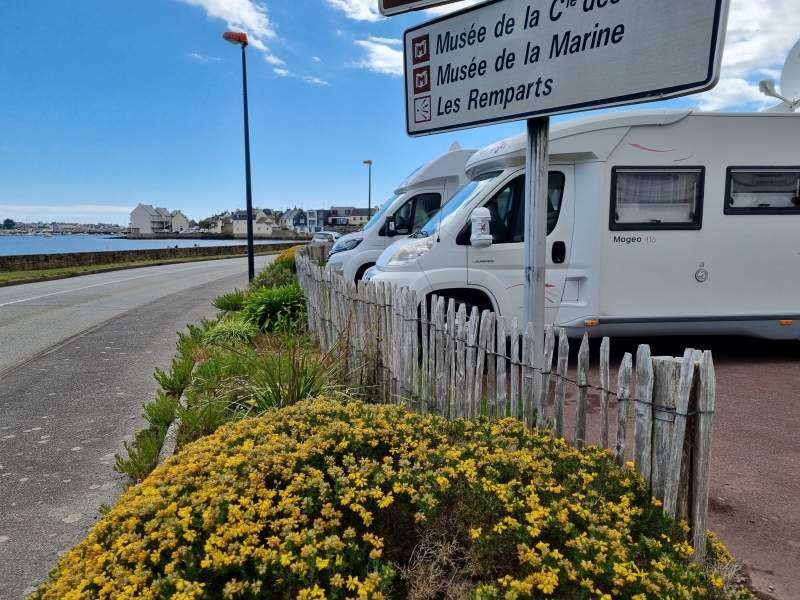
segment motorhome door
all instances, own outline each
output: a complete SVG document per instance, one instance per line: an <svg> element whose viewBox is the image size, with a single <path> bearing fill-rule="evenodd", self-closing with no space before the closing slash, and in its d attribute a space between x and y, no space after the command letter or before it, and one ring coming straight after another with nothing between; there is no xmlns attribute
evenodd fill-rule
<svg viewBox="0 0 800 600"><path fill-rule="evenodd" d="M481 250L467 245L468 285L474 287L481 288L494 296L501 313L509 320L515 316L521 317L523 302L524 272L524 235L525 207L524 200L525 186L524 175L520 175L506 182L484 205L491 214L490 230L493 238L492 246ZM574 167L570 165L562 166L551 166L548 183L548 222L545 306L545 318L547 323L554 323L562 297L572 242L574 215Z"/></svg>

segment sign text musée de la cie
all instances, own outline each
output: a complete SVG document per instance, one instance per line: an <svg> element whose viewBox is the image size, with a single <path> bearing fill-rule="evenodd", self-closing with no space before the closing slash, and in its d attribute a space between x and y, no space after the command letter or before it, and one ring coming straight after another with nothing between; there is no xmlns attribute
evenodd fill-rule
<svg viewBox="0 0 800 600"><path fill-rule="evenodd" d="M728 0L505 0L496 0L407 29L403 38L406 80L407 130L410 135L422 135L487 124L679 96L712 88L718 77Z"/></svg>

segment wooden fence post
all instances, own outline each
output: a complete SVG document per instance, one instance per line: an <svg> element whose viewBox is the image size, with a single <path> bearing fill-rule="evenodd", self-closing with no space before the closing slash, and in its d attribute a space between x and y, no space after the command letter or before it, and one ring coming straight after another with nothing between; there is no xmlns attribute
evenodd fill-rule
<svg viewBox="0 0 800 600"><path fill-rule="evenodd" d="M473 306L467 326L466 363L465 376L466 380L465 395L465 418L470 419L475 419L474 395L475 373L477 349L478 331L480 317L477 307Z"/></svg>
<svg viewBox="0 0 800 600"><path fill-rule="evenodd" d="M672 431L677 403L679 376L679 361L671 357L656 357L652 359L654 372L653 413L653 433L652 456L651 489L654 496L663 503L665 491L667 467L672 439Z"/></svg>
<svg viewBox="0 0 800 600"><path fill-rule="evenodd" d="M458 418L456 393L455 389L455 385L457 373L456 361L457 353L457 345L456 341L457 335L457 327L455 314L455 301L451 298L448 302L447 319L448 337L447 354L449 358L449 370L447 397L448 399L448 411L447 415L450 419L454 419Z"/></svg>
<svg viewBox="0 0 800 600"><path fill-rule="evenodd" d="M510 373L510 384L511 388L510 393L510 416L515 419L519 417L519 376L520 372L519 357L519 333L518 319L514 317L511 324L511 334L510 338L511 348L510 354L511 358Z"/></svg>
<svg viewBox="0 0 800 600"><path fill-rule="evenodd" d="M626 352L623 357L618 376L618 389L617 393L618 401L617 426L617 434L614 455L615 461L620 468L624 467L627 435L627 427L631 388L632 362L632 355Z"/></svg>
<svg viewBox="0 0 800 600"><path fill-rule="evenodd" d="M527 322L523 343L522 364L522 375L523 379L522 384L523 413L524 423L527 429L532 430L534 426L533 416L535 403L534 392L535 342L535 336L534 327L532 322Z"/></svg>
<svg viewBox="0 0 800 600"><path fill-rule="evenodd" d="M702 354L699 367L699 381L696 401L695 416L692 480L691 534L695 551L693 556L696 561L701 562L705 559L709 489L711 448L713 433L713 415L715 407L715 395L716 385L715 374L711 352L707 351Z"/></svg>
<svg viewBox="0 0 800 600"><path fill-rule="evenodd" d="M650 485L652 468L652 443L653 427L652 423L653 409L652 405L654 378L652 362L649 345L640 345L637 351L636 368L637 378L634 432L634 468Z"/></svg>
<svg viewBox="0 0 800 600"><path fill-rule="evenodd" d="M574 443L577 448L584 448L586 445L586 418L588 383L589 355L589 347L588 334L584 333L578 356L577 385L576 407L575 438Z"/></svg>
<svg viewBox="0 0 800 600"><path fill-rule="evenodd" d="M473 395L471 402L473 407L471 418L476 419L482 414L483 384L483 375L487 344L490 328L490 319L493 314L489 310L485 310L481 313L478 340L476 350L476 355L473 391Z"/></svg>
<svg viewBox="0 0 800 600"><path fill-rule="evenodd" d="M560 328L559 335L559 343L557 367L557 373L554 404L554 437L559 438L564 438L564 417L565 399L568 369L569 349L569 344L567 334L565 328Z"/></svg>
<svg viewBox="0 0 800 600"><path fill-rule="evenodd" d="M457 316L457 325L458 329L457 333L456 352L456 380L453 392L456 399L456 418L461 419L466 418L465 388L466 382L466 358L465 360L467 337L467 326L466 307L463 303L459 305Z"/></svg>
<svg viewBox="0 0 800 600"><path fill-rule="evenodd" d="M604 449L609 447L608 437L609 425L609 385L610 368L609 364L610 358L610 338L604 337L601 344L600 353L600 390L599 394L600 412L600 447Z"/></svg>
<svg viewBox="0 0 800 600"><path fill-rule="evenodd" d="M449 362L445 363L447 355L445 353L446 347L444 306L445 306L444 298L438 298L436 305L434 316L434 326L436 330L436 390L437 394L436 403L439 416L448 417L448 408L446 387L449 376L448 366Z"/></svg>
<svg viewBox="0 0 800 600"><path fill-rule="evenodd" d="M420 413L424 414L428 412L429 391L429 338L428 321L427 302L424 296L420 306L420 323L422 351L421 374L421 388L419 396L420 408Z"/></svg>
<svg viewBox="0 0 800 600"><path fill-rule="evenodd" d="M688 515L679 515L679 490L683 490L688 496L688 481L682 481L682 468L684 453L684 445L688 413L695 375L693 353L693 349L686 349L681 366L677 400L670 449L665 476L665 486L663 507L666 514L674 518ZM684 474L688 477L688 469L683 469Z"/></svg>
<svg viewBox="0 0 800 600"><path fill-rule="evenodd" d="M541 366L541 384L538 392L537 411L537 417L536 428L543 431L547 428L548 416L548 409L550 378L552 366L554 347L554 337L553 326L549 325L545 329L545 338L542 365Z"/></svg>
<svg viewBox="0 0 800 600"><path fill-rule="evenodd" d="M496 335L497 318L494 312L488 312L487 339L486 351L487 371L487 416L494 417L497 413L498 393L497 380Z"/></svg>
<svg viewBox="0 0 800 600"><path fill-rule="evenodd" d="M497 334L497 402L496 413L489 415L504 418L508 415L508 406L506 366L507 361L506 350L506 329L505 318L502 316L497 316Z"/></svg>

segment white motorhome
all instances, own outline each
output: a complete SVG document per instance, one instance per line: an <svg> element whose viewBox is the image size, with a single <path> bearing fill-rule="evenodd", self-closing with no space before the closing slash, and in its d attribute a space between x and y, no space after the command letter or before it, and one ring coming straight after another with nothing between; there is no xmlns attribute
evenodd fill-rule
<svg viewBox="0 0 800 600"><path fill-rule="evenodd" d="M461 149L458 143L454 143L448 152L421 166L405 179L395 191L395 195L384 203L381 208L360 231L345 235L338 240L329 254L328 268L341 270L346 278L360 280L367 269L373 266L386 247L396 241L398 236L406 237L421 227L469 181L465 173L466 162L477 150ZM385 226L387 219L394 224L392 230Z"/></svg>
<svg viewBox="0 0 800 600"><path fill-rule="evenodd" d="M769 112L736 114L687 110L652 110L613 112L560 123L551 127L545 322L566 328L571 336L684 335L742 335L776 339L800 339L800 113L793 113L789 102ZM421 299L433 293L497 312L508 319L522 316L525 134L492 145L477 152L465 167L471 182L416 235L387 248L365 278L411 287ZM492 244L480 249L470 244L470 215L477 207L489 208Z"/></svg>

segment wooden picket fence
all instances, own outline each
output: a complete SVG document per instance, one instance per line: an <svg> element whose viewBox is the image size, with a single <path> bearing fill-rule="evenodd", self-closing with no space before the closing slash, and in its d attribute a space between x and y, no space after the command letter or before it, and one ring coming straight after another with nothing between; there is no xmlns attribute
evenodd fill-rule
<svg viewBox="0 0 800 600"><path fill-rule="evenodd" d="M599 446L613 449L616 464L625 468L630 408L633 404L633 464L670 516L688 521L695 559L702 561L705 555L711 448L715 391L715 376L711 352L687 349L682 358L651 357L649 345L640 345L635 363L636 389L632 394L633 356L626 352L617 373L617 390L610 389L610 339L604 338L600 347L599 386L589 384L589 340L585 334L578 353L576 380L568 377L569 342L564 328L559 331L557 353L553 327L546 327L543 362L535 366L533 358L535 333L531 322L522 328L515 317L508 325L503 317L473 308L469 316L464 305L432 295L430 302L419 302L413 290L388 284L347 281L340 273L320 268L328 248L308 246L297 250L297 273L306 297L309 328L325 352L336 349L344 356L351 384L370 387L381 402L403 403L411 410L458 419L474 419L483 414L492 417L510 417L522 420L528 428L551 429L554 436L565 438L565 407L569 387L574 387L575 414L572 444L581 449L587 444L587 400L590 388L599 396ZM609 446L609 419L612 397L616 402L616 440Z"/></svg>

